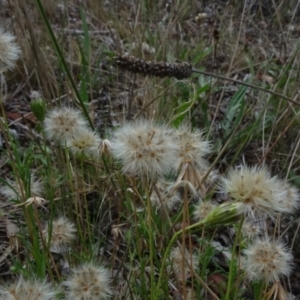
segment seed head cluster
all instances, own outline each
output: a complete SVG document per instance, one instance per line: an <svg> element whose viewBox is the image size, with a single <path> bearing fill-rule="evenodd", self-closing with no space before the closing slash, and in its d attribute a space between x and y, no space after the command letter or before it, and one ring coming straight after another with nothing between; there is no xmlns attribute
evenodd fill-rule
<svg viewBox="0 0 300 300"><path fill-rule="evenodd" d="M191 277L193 272L198 268L199 262L198 258L194 253L190 253L187 249L180 247L176 247L171 250L169 258L168 272L172 272L179 281L183 281L185 278L185 280Z"/></svg>
<svg viewBox="0 0 300 300"><path fill-rule="evenodd" d="M52 141L58 142L65 146L75 155L79 155L84 154L91 157L98 158L101 153L101 139L97 133L89 129L86 121L80 111L76 109L69 107L62 107L60 108L56 108L50 111L46 117L44 121L44 127L47 138Z"/></svg>
<svg viewBox="0 0 300 300"><path fill-rule="evenodd" d="M46 135L48 139L54 141L65 142L75 137L78 133L81 130L87 126L87 122L86 121L79 110L69 107L59 107L61 108L56 108L50 111L46 117L44 123L44 127Z"/></svg>
<svg viewBox="0 0 300 300"><path fill-rule="evenodd" d="M170 182L162 181L158 181L156 184L156 189L154 189L151 195L150 200L153 206L157 208L158 209L160 209L163 204L167 210L170 210L174 208L178 204L181 202L181 198L179 193L175 188L174 190L174 185Z"/></svg>
<svg viewBox="0 0 300 300"><path fill-rule="evenodd" d="M58 253L63 253L67 251L72 241L76 240L76 231L75 224L71 222L67 219L64 217L59 217L58 219L54 219L52 223L52 228L50 228L49 224L46 224L46 225L42 232L43 236L44 237L46 241L48 241L50 232L51 232L50 243L50 248L51 252Z"/></svg>
<svg viewBox="0 0 300 300"><path fill-rule="evenodd" d="M10 33L6 32L1 28L0 29L0 72L2 72L6 70L7 69L12 69L16 66L16 61L19 59L21 52L20 48L18 46L15 41L16 37Z"/></svg>
<svg viewBox="0 0 300 300"><path fill-rule="evenodd" d="M299 202L300 196L299 191L296 187L291 185L287 180L282 180L278 183L279 185L278 187L284 191L285 196L281 198L279 202L285 208L286 212L290 212L291 213L295 211L295 210L299 208Z"/></svg>
<svg viewBox="0 0 300 300"><path fill-rule="evenodd" d="M198 170L205 170L207 167L207 162L205 158L211 151L211 147L209 142L203 138L203 134L200 130L196 129L192 130L189 126L185 125L181 125L174 133L174 138L176 142L179 146L179 149L177 155L176 169L180 171L180 169L184 163L189 163Z"/></svg>
<svg viewBox="0 0 300 300"><path fill-rule="evenodd" d="M195 209L193 213L194 219L197 221L203 220L208 215L210 211L216 207L216 204L215 204L210 201L201 201L203 200L199 201L197 205L195 205Z"/></svg>
<svg viewBox="0 0 300 300"><path fill-rule="evenodd" d="M7 184L2 186L0 189L0 193L8 200L12 200L21 199L24 197L24 200L28 195L28 197L41 196L43 193L44 188L43 187L42 181L39 180L35 175L31 175L30 182L31 183L25 183L20 179L16 181L11 180L7 179ZM30 195L26 194L28 192L27 190L27 186L29 186L30 184Z"/></svg>
<svg viewBox="0 0 300 300"><path fill-rule="evenodd" d="M109 285L110 283L110 278L108 270L101 266L97 266L91 263L86 263L73 269L70 276L63 284L66 288L66 293L67 299L78 300L97 300L106 299L110 296L112 292Z"/></svg>
<svg viewBox="0 0 300 300"><path fill-rule="evenodd" d="M87 128L87 124L80 111L69 107L62 107L51 110L46 117L44 122L46 135L49 140L56 141L66 145L74 154L85 153L96 157L102 153L111 153L115 158L121 162L123 172L134 176L154 178L166 175L173 170L179 171L184 163L191 163L198 171L202 171L208 166L204 157L210 152L210 143L204 139L201 131L197 130L191 130L188 126L184 125L180 126L176 131L163 124L159 124L153 121L142 119L126 123L114 132L112 139L108 140L104 143L97 134Z"/></svg>
<svg viewBox="0 0 300 300"><path fill-rule="evenodd" d="M212 153L216 158L210 166L208 157L214 149L201 130L193 128L187 123L173 127L176 117L163 123L142 118L126 122L113 130L109 136L102 139L83 111L74 107L63 106L48 110L47 103L55 92L47 78L57 71L57 64L40 78L40 85L27 81L22 95L31 87L40 87L41 91L31 91L30 113L23 116L23 109L16 113L19 108L19 87L11 94L11 87L7 88L3 71L14 69L21 54L15 36L0 27L0 101L7 101L1 109L0 124L0 166L15 174L15 180L0 178L0 233L3 241L0 247L0 300L49 300L152 299L236 299L247 296L243 288L251 288L250 297L269 299L287 299L280 281L292 272L293 255L287 245L273 238L280 235L292 241L284 226L293 219L280 218L279 214L294 213L300 206L300 191L287 181L272 175L267 167L241 165L231 169L225 178L212 169L219 166L220 172L226 164L219 159L225 153ZM116 55L112 62L118 69L140 75L157 77L154 81L148 77L147 83L158 82L158 78L188 79L193 73L210 74L196 69L188 62L165 62L149 61L129 55ZM186 1L172 1L171 14L160 5L163 13L154 14L160 28L170 25L176 10L176 27L164 31L171 33L171 43L178 39L177 28L185 35L180 26L189 27L190 12ZM0 17L5 14L7 2L9 15L14 16L17 27L24 29L22 18L31 1L10 1L0 0ZM143 53L146 57L162 55L142 40L138 33L136 43L118 43L120 47ZM86 81L91 76L84 76L83 84L88 85L89 112L99 109L93 94L106 80L97 76L96 85ZM65 1L48 1L57 12L76 19L77 9ZM90 262L82 263L93 256L95 262L101 259L112 269ZM29 64L22 63L22 74L17 79L31 73ZM29 148L20 138L26 136L31 138ZM54 218L58 211L65 212L72 220L62 216ZM13 278L22 274L16 281L2 283L7 277ZM225 245L211 241L218 234ZM146 19L141 15L145 10L142 5L136 20ZM192 107L179 116L187 120ZM127 117L131 117L137 106L128 108ZM101 74L105 74L107 63L101 61ZM244 84L239 81L216 75L214 77ZM119 90L117 84L111 83L109 91ZM97 125L106 125L106 115L104 120L95 120ZM204 13L196 17L198 23L208 15ZM141 114L155 116L152 112L141 109ZM105 9L111 1L90 1L104 4ZM170 85L167 93L180 91ZM188 14L181 18L181 5ZM25 22L31 37L31 22ZM42 63L43 55L32 55ZM223 118L231 121L232 117L227 112ZM49 280L59 282L59 288L51 284ZM218 30L214 28L213 35L217 41ZM27 173L31 165L38 171ZM195 8L201 1L190 1ZM43 181L37 178L37 173L45 177ZM255 286L247 281L261 281ZM119 283L123 283L123 290L117 290ZM114 115L120 122L122 113ZM81 78L76 70L75 81ZM23 128L27 135L18 135ZM119 1L123 5L134 1ZM211 129L217 129L214 119ZM40 44L32 39L32 46ZM127 74L120 74L122 82ZM30 272L37 272L29 280ZM153 101L144 101L154 107ZM227 250L232 244L231 256ZM89 25L97 25L90 19ZM188 36L183 38L186 42L190 40ZM92 49L96 49L93 38ZM199 272L200 261L203 269ZM79 44L83 38L78 36ZM138 75L136 83L141 82ZM232 226L223 230L223 226Z"/></svg>
<svg viewBox="0 0 300 300"><path fill-rule="evenodd" d="M151 120L140 119L126 123L114 131L110 139L101 139L99 135L88 127L87 123L80 111L69 107L60 107L50 111L43 122L47 139L69 149L78 159L87 156L109 158L112 164L114 158L121 166L123 173L130 175L131 182L139 182L140 178L150 180L149 191L151 204L155 210L165 209L166 212L172 214L183 203L189 205L194 203L193 219L200 226L204 225L208 227L235 224L242 214L246 216L242 229L244 243L253 243L243 251L242 268L249 280L263 280L267 283L278 281L282 276L291 274L292 256L285 245L277 241L272 241L268 238L260 239L262 230L255 222L256 217L266 214L274 220L278 213L291 213L299 207L300 194L298 190L285 180L272 176L266 167L249 167L244 165L230 170L227 177L222 178L221 183L217 185L218 174L211 171L206 157L211 151L211 145L204 137L202 132L181 124L177 129ZM63 283L66 299L83 300L92 300L107 299L113 294L110 285L110 274L106 268L90 263L85 263L72 269L69 276ZM76 238L76 225L64 217L60 217L47 224L42 231L41 241L50 247L50 252L65 255ZM56 296L50 285L36 280L28 281L22 279L15 283L10 283L0 288L0 299L18 299L51 300ZM172 249L167 260L167 271L181 283L190 278L199 264L199 258L183 246ZM8 199L19 199L26 195L28 200L21 204L26 210L32 202L46 202L41 196L43 189L41 182L33 175L30 179L30 196L27 187L23 182L7 181L7 185L0 188L0 193ZM219 202L209 197L210 193L215 197L216 185L220 195L224 194L227 201ZM135 189L136 195L140 191ZM147 210L152 208L147 205Z"/></svg>
<svg viewBox="0 0 300 300"><path fill-rule="evenodd" d="M223 179L221 190L227 194L236 201L243 203L242 209L244 213L254 216L255 213L265 213L272 217L273 217L278 213L291 213L298 205L299 199L297 190L290 190L286 184L281 181L278 177L272 177L266 167L253 167L241 166L240 168L232 169L227 177ZM288 194L292 203L287 206L286 201Z"/></svg>
<svg viewBox="0 0 300 300"><path fill-rule="evenodd" d="M242 232L243 236L251 240L252 240L260 235L262 231L262 227L258 222L248 221L244 221L242 228Z"/></svg>
<svg viewBox="0 0 300 300"><path fill-rule="evenodd" d="M268 237L263 239L258 239L253 242L253 244L243 251L244 255L244 259L242 261L242 269L244 269L249 280L263 280L267 283L271 283L279 280L283 276L289 275L292 269L292 261L293 257L292 255L285 245L278 241L271 241Z"/></svg>
<svg viewBox="0 0 300 300"><path fill-rule="evenodd" d="M10 282L0 287L0 300L51 300L56 299L56 295L57 293L52 286L52 285L44 281L44 282L40 281L36 279L30 280L25 280L21 277L18 281L14 282Z"/></svg>
<svg viewBox="0 0 300 300"><path fill-rule="evenodd" d="M97 157L100 153L99 146L101 142L101 140L99 136L94 132L86 128L81 128L83 129L78 130L74 136L68 139L67 140L67 147L75 154L80 154L84 153L88 155Z"/></svg>
<svg viewBox="0 0 300 300"><path fill-rule="evenodd" d="M142 177L155 178L159 176L162 176L170 172L176 161L176 154L178 150L178 146L174 141L171 135L171 129L164 125L156 124L154 122L147 120L141 119L134 122L129 122L116 131L111 142L111 150L114 156L121 162L122 166L123 172Z"/></svg>

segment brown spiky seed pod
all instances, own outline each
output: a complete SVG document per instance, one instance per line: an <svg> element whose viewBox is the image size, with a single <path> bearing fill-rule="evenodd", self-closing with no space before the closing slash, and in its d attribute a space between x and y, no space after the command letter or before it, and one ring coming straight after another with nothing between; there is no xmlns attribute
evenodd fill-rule
<svg viewBox="0 0 300 300"><path fill-rule="evenodd" d="M115 59L115 63L119 68L130 71L130 72L142 74L151 76L164 77L174 77L177 79L182 79L190 77L192 73L192 65L186 62L178 63L157 62L151 61L146 61L136 57L127 55L118 55Z"/></svg>

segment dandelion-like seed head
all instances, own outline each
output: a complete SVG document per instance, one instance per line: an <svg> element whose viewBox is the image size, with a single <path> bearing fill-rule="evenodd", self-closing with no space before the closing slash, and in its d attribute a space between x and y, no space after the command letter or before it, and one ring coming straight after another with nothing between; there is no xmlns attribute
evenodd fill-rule
<svg viewBox="0 0 300 300"><path fill-rule="evenodd" d="M199 170L204 170L207 166L207 162L205 158L211 151L211 146L209 142L203 138L203 134L200 130L196 129L192 130L189 126L185 125L181 125L174 133L174 138L179 146L179 150L177 153L177 158L176 167L178 171L184 163L189 163L195 167Z"/></svg>
<svg viewBox="0 0 300 300"><path fill-rule="evenodd" d="M15 67L16 63L20 56L21 51L17 44L15 43L16 37L10 33L6 32L1 28L0 29L0 72L4 71L7 69L12 69Z"/></svg>
<svg viewBox="0 0 300 300"><path fill-rule="evenodd" d="M99 136L94 132L86 128L81 128L77 130L76 134L68 139L67 139L66 143L68 148L75 154L81 154L83 153L94 156L99 156L99 152L98 148L100 144L101 140Z"/></svg>
<svg viewBox="0 0 300 300"><path fill-rule="evenodd" d="M87 126L87 122L83 117L80 111L76 109L68 107L59 107L61 108L56 108L50 111L46 117L44 123L44 127L46 135L49 140L65 142L67 140L69 140L76 135L78 131Z"/></svg>
<svg viewBox="0 0 300 300"><path fill-rule="evenodd" d="M7 180L8 185L3 186L0 188L0 192L3 196L9 200L22 199L22 197L28 197L26 196L32 197L37 196L41 196L44 190L42 182L35 177L37 176L32 175L30 181L30 195L27 195L25 190L25 186L21 179L17 180L18 181Z"/></svg>
<svg viewBox="0 0 300 300"><path fill-rule="evenodd" d="M169 260L170 264L167 268L169 273L170 272L174 271L174 274L179 281L183 281L183 279L187 279L191 277L194 270L198 267L199 263L199 261L196 255L192 253L190 253L187 249L183 249L179 247L176 247L171 250Z"/></svg>
<svg viewBox="0 0 300 300"><path fill-rule="evenodd" d="M27 299L34 300L51 300L56 298L56 293L53 288L51 284L34 279L35 280L25 280L21 277L18 281L14 282L7 283L0 287L0 299L7 300L23 300Z"/></svg>
<svg viewBox="0 0 300 300"><path fill-rule="evenodd" d="M67 281L62 284L67 287L66 295L68 299L77 300L94 300L107 299L112 293L109 285L110 281L109 271L103 267L94 265L91 263L86 263L73 269L71 274Z"/></svg>
<svg viewBox="0 0 300 300"><path fill-rule="evenodd" d="M257 237L261 234L262 230L261 225L256 222L248 221L244 221L242 227L242 232L243 236L244 236L249 239L252 239Z"/></svg>
<svg viewBox="0 0 300 300"><path fill-rule="evenodd" d="M204 201L200 200L196 206L195 204L195 209L193 213L193 216L196 221L199 221L205 219L205 218L209 213L212 209L214 209L217 205L213 203L210 201Z"/></svg>
<svg viewBox="0 0 300 300"><path fill-rule="evenodd" d="M263 280L267 283L277 281L283 276L289 275L292 269L292 261L293 257L285 245L278 241L272 241L268 238L263 239L257 239L253 244L243 251L244 255L241 266L245 271L247 275L250 280Z"/></svg>
<svg viewBox="0 0 300 300"><path fill-rule="evenodd" d="M168 173L174 165L175 161L175 155L178 148L177 144L173 140L170 133L170 129L164 125L159 125L147 120L141 119L134 122L129 122L116 131L112 140L111 141L111 150L116 159L121 160L123 172L139 176L146 176L152 178Z"/></svg>
<svg viewBox="0 0 300 300"><path fill-rule="evenodd" d="M285 212L290 213L296 212L294 211L299 208L299 203L300 197L299 190L295 187L290 184L287 180L281 180L278 182L278 186L284 193L284 194L279 201L280 204L285 207Z"/></svg>
<svg viewBox="0 0 300 300"><path fill-rule="evenodd" d="M228 177L223 179L221 191L228 193L228 195L236 201L243 203L243 213L252 215L256 212L261 213L266 213L272 217L277 213L287 212L287 209L281 201L285 194L285 193L280 184L280 180L276 177L271 177L271 176L266 167L252 167L242 166L238 169L232 169L229 173Z"/></svg>
<svg viewBox="0 0 300 300"><path fill-rule="evenodd" d="M67 251L68 247L71 243L73 241L76 239L76 231L75 224L71 222L67 219L64 217L60 217L57 219L53 220L52 227L52 231L50 239L50 248L51 252L58 253L62 253ZM47 242L49 237L50 226L51 225L47 224L46 225L42 232L43 236L44 237Z"/></svg>
<svg viewBox="0 0 300 300"><path fill-rule="evenodd" d="M162 205L164 205L166 209L171 210L179 203L181 202L181 198L180 195L177 190L172 183L163 181L158 181L156 184L157 191L154 189L152 193L151 192L150 200L153 206L157 208L158 209L160 209Z"/></svg>

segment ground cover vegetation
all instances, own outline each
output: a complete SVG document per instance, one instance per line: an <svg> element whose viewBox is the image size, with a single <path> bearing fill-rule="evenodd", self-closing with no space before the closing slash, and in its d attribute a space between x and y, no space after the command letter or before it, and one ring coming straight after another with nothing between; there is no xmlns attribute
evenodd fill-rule
<svg viewBox="0 0 300 300"><path fill-rule="evenodd" d="M0 300L23 300L170 299L296 299L300 296L299 275L299 168L298 164L299 140L299 1L165 1L25 0L2 0L0 14L0 169Z"/></svg>

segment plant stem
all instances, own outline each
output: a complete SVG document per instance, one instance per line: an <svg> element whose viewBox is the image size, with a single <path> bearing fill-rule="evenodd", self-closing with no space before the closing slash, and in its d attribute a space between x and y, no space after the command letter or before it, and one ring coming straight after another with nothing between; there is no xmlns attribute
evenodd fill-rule
<svg viewBox="0 0 300 300"><path fill-rule="evenodd" d="M149 240L150 264L150 283L151 281L150 290L151 295L149 299L154 300L156 299L155 294L156 289L155 288L155 280L154 275L155 271L154 264L153 259L154 261L154 245L153 240L152 221L152 208L150 198L150 185L149 180L147 180L146 187L146 193L147 209L148 217L147 215L148 233Z"/></svg>
<svg viewBox="0 0 300 300"><path fill-rule="evenodd" d="M228 281L227 285L226 294L225 300L232 300L232 298L230 296L232 291L231 291L235 274L235 265L236 261L235 259L236 249L237 245L240 240L240 236L242 227L244 221L244 217L242 216L240 221L238 229L236 235L234 243L231 254L230 268L228 277Z"/></svg>
<svg viewBox="0 0 300 300"><path fill-rule="evenodd" d="M196 69L193 69L194 74L195 73L202 74L206 76L208 76L220 79L226 81L228 81L254 89L268 93L274 96L280 97L281 98L285 100L298 106L300 106L300 103L290 98L279 93L273 91L256 85L250 84L246 82L234 79L224 76L213 73L208 72Z"/></svg>
<svg viewBox="0 0 300 300"><path fill-rule="evenodd" d="M40 0L36 0L36 3L38 7L46 26L59 58L62 64L63 68L66 73L71 85L78 100L85 116L92 130L93 128L94 130L94 126L92 122L86 107L85 103L84 103L80 94L78 90L75 82L70 72L63 54L59 46L56 38L48 18L47 17L43 6Z"/></svg>

